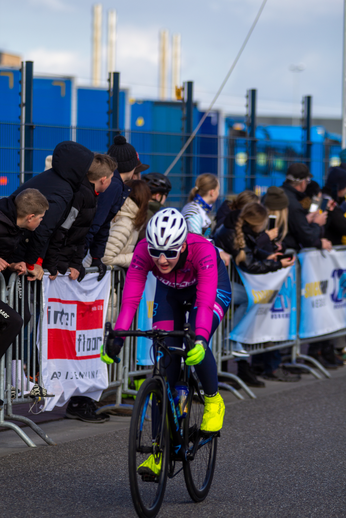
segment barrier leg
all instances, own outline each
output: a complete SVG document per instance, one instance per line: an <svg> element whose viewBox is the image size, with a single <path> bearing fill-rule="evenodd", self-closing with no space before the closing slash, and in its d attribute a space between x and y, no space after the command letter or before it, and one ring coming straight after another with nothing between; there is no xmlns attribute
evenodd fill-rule
<svg viewBox="0 0 346 518"><path fill-rule="evenodd" d="M22 429L15 424L13 423L7 422L0 420L0 426L11 429L12 430L16 432L19 436L27 445L27 446L35 448L36 446L32 440L24 433Z"/></svg>
<svg viewBox="0 0 346 518"><path fill-rule="evenodd" d="M16 420L17 421L22 422L31 427L31 429L35 432L49 445L56 445L56 443L35 423L28 418L22 416L11 414L7 414L6 419ZM13 424L6 421L3 425L7 425L11 428L17 427L20 431L20 428ZM33 444L28 444L25 438L20 434L19 434L23 439L29 446L35 446L29 438L24 434L27 439Z"/></svg>
<svg viewBox="0 0 346 518"><path fill-rule="evenodd" d="M232 374L227 372L219 371L218 375L223 377L235 380L244 390L248 395L251 399L256 399L256 396L250 389L239 377L234 374ZM243 400L244 398L235 388L231 386L224 382L219 382L218 385L220 387L230 391L239 399Z"/></svg>
<svg viewBox="0 0 346 518"><path fill-rule="evenodd" d="M310 367L302 363L299 363L294 362L290 363L284 363L284 366L287 367L292 367L299 368L299 369L307 371L311 374L317 379L322 379L320 375L320 374Z"/></svg>
<svg viewBox="0 0 346 518"><path fill-rule="evenodd" d="M331 378L330 374L328 372L316 359L309 356L300 354L299 357L300 358L311 363L324 374L325 377L330 378Z"/></svg>

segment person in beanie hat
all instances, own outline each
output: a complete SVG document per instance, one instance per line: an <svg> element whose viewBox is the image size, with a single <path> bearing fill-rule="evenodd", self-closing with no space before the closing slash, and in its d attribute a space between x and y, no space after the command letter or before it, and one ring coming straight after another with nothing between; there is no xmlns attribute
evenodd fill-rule
<svg viewBox="0 0 346 518"><path fill-rule="evenodd" d="M83 263L84 266L96 266L99 270L100 274L99 279L103 277L106 272L107 266L103 264L101 259L104 255L106 245L109 235L110 223L120 209L130 193L130 189L126 186L125 182L132 179L135 170L139 163L138 155L134 147L121 135L117 135L114 139L113 143L109 148L107 154L117 161L118 166L114 173L111 183L107 190L99 195L97 210L93 222L86 239L86 253L89 249L89 252Z"/></svg>
<svg viewBox="0 0 346 518"><path fill-rule="evenodd" d="M285 246L297 250L307 247L315 247L319 249L331 249L331 242L323 237L323 227L326 222L327 213L313 213L308 215L307 210L303 208L301 201L306 197L305 191L312 176L307 166L302 163L294 163L289 166L286 176L286 181L283 183L282 188L289 199L288 216L288 232L284 240Z"/></svg>

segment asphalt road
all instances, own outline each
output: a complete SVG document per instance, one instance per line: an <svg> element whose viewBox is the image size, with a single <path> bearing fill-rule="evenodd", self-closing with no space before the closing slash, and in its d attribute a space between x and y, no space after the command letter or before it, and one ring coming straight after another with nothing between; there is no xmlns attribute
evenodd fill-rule
<svg viewBox="0 0 346 518"><path fill-rule="evenodd" d="M213 484L207 500L195 505L189 498L182 473L168 483L164 502L159 517L222 517L271 518L285 517L341 518L346 516L346 472L345 468L346 424L346 366L332 373L332 379L318 381L307 375L301 382L292 384L267 383L267 389L257 390L258 400L237 401L232 394L223 392L227 405L224 428L219 443L218 460ZM101 425L86 425L80 422L62 421L43 426L59 444L54 447L43 445L35 449L13 443L18 440L13 432L1 432L0 444L7 440L7 451L2 450L0 464L0 481L1 485L0 516L12 518L81 517L85 518L136 517L130 497L127 466L127 431L129 418L112 418L112 422ZM78 426L84 433L73 432L73 426Z"/></svg>

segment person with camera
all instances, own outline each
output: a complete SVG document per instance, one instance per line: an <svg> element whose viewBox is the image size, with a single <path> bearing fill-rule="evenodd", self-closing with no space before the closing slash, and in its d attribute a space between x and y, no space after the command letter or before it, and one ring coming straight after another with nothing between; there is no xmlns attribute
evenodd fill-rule
<svg viewBox="0 0 346 518"><path fill-rule="evenodd" d="M323 228L327 220L327 211L321 213L318 211L308 214L301 202L304 201L306 188L310 182L312 175L306 165L302 163L295 163L289 166L286 175L286 180L281 187L289 199L288 214L288 232L284 240L286 247L296 250L313 247L320 249L332 250L332 243L324 237Z"/></svg>

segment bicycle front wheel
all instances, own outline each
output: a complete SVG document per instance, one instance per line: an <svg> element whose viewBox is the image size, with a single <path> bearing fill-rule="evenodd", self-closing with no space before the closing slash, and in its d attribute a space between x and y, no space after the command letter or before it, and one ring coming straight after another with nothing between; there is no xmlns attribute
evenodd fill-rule
<svg viewBox="0 0 346 518"><path fill-rule="evenodd" d="M142 385L137 395L130 426L129 443L129 473L131 494L136 511L140 518L151 518L157 515L163 500L166 486L169 450L169 438L167 420L164 414L162 385L158 380L148 379ZM159 473L151 474L150 470L140 470L141 474L137 473L139 468L150 456L159 467L161 461L161 470L154 468ZM148 471L144 475L143 471Z"/></svg>
<svg viewBox="0 0 346 518"><path fill-rule="evenodd" d="M184 431L185 445L187 449L187 457L184 463L184 474L186 486L190 496L195 502L203 501L206 497L210 489L213 478L216 460L217 448L217 436L206 437L200 434L200 426L202 422L204 407L204 398L196 382L195 386L190 386L187 415L184 421Z"/></svg>

